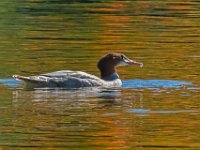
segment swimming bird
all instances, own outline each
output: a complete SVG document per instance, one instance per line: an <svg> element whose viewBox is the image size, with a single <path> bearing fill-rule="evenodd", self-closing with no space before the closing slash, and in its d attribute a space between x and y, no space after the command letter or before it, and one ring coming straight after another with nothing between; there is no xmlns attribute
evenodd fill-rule
<svg viewBox="0 0 200 150"><path fill-rule="evenodd" d="M101 58L98 62L97 66L100 71L101 77L100 79L99 77L80 71L64 70L52 72L50 73L42 74L35 76L29 76L29 77L18 75L13 75L13 78L24 81L25 83L25 87L32 88L38 88L42 87L53 88L71 88L92 87L119 87L123 84L119 77L115 69L115 67L120 66L124 66L129 65L134 66L138 66L142 67L143 65L144 64L135 61L128 58L123 54L119 53L109 53Z"/></svg>

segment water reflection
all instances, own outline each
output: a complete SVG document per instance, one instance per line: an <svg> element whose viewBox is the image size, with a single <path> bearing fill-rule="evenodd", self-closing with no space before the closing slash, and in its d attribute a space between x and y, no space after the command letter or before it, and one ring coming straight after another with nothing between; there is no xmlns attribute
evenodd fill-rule
<svg viewBox="0 0 200 150"><path fill-rule="evenodd" d="M21 89L22 90L17 90L17 89L13 91L13 98L16 100L20 98L24 98L25 95L25 98L28 94L32 101L40 101L47 100L53 98L57 98L54 100L58 101L66 99L86 99L92 97L109 97L107 98L117 97L121 95L120 92L120 90L116 89L107 89L103 88L93 87L94 88L89 88L73 89L69 90L65 89L57 89L43 88L39 88L32 90L29 91ZM31 98L30 96L31 94Z"/></svg>
<svg viewBox="0 0 200 150"><path fill-rule="evenodd" d="M123 114L123 109L126 109L127 102L123 102L122 91L118 90L105 90L107 89L93 91L89 90L71 91L53 91L55 90L47 91L41 90L31 91L17 90L13 91L13 109L15 116L15 118L12 123L18 131L20 130L23 137L17 137L19 141L23 139L25 146L28 141L29 146L40 148L41 144L45 148L58 146L62 148L69 147L97 147L106 149L115 148L119 149L126 147L129 138L133 135L131 121L126 117L127 113ZM19 143L16 146L20 147L23 145ZM28 139L27 135L32 135Z"/></svg>
<svg viewBox="0 0 200 150"><path fill-rule="evenodd" d="M50 148L54 147L69 148L73 147L80 148L92 147L107 149L117 149L134 148L143 149L144 147L148 148L171 147L189 147L185 144L182 141L173 134L183 136L184 141L189 134L193 138L191 129L193 129L196 125L192 123L188 124L186 123L192 117L197 118L198 114L199 114L198 109L192 108L191 103L187 104L188 100L185 100L185 105L181 104L182 99L178 100L170 100L174 94L168 94L169 97L163 97L163 94L157 93L154 95L144 91L129 89L97 89L73 90L69 91L63 90L45 90L40 89L32 91L18 90L13 90L13 98L12 113L14 114L11 125L12 127L18 133L13 133L13 131L8 132L18 135L15 140L17 142L13 145L20 147L28 145L38 148ZM167 140L165 143L155 142L164 134ZM180 126L185 126L188 130L177 134ZM160 101L155 100L165 98ZM175 143L179 140L180 144ZM167 134L171 138L167 138ZM150 137L152 141L148 141ZM23 144L19 142L23 140ZM175 105L168 105L172 103ZM9 133L3 133L7 135Z"/></svg>
<svg viewBox="0 0 200 150"><path fill-rule="evenodd" d="M1 0L0 41L0 79L0 149L86 149L156 149L160 150L167 149L185 149L189 150L200 149L199 111L199 74L200 70L199 63L200 32L199 28L200 22L199 1L188 0L178 1L167 0L163 1L142 1L96 0L27 0L15 1ZM38 89L30 91L15 88L19 84L8 78L13 74L33 75L58 70L79 70L98 75L96 64L99 57L110 51L122 52L131 58L135 58L145 64L144 69L119 68L121 78L125 80L125 86L120 89L102 89L75 91ZM169 83L166 79L170 79Z"/></svg>
<svg viewBox="0 0 200 150"><path fill-rule="evenodd" d="M37 89L29 91L21 89L13 90L13 102L14 106L18 106L18 104L29 103L39 105L42 107L49 107L51 106L53 110L55 107L59 107L60 105L64 105L67 107L64 109L70 109L71 111L73 105L73 109L77 107L82 109L83 108L98 109L106 107L119 106L119 107L123 106L127 107L127 112L130 112L140 116L152 114L156 113L157 114L163 114L186 113L198 113L198 109L178 109L172 110L175 108L165 110L160 109L152 110L145 106L145 101L143 93L146 91L142 90L136 90L131 92L132 89L127 90L121 89L92 88L74 89L75 90L48 89L43 88L41 89ZM183 96L190 96L189 91L185 90L179 95ZM155 92L158 93L154 95L161 95L163 94ZM173 93L164 91L168 94Z"/></svg>

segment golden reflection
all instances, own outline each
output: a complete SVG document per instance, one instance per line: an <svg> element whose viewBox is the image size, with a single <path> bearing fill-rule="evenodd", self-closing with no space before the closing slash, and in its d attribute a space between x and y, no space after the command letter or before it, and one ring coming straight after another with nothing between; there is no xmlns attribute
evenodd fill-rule
<svg viewBox="0 0 200 150"><path fill-rule="evenodd" d="M96 9L96 6L94 10L94 8L90 8L90 10L97 12L112 13L119 13L124 11L122 10L126 10L124 9L128 8L128 2L126 5L126 2L121 2L123 3L118 2L115 2L106 4L105 5L104 7L97 7Z"/></svg>
<svg viewBox="0 0 200 150"><path fill-rule="evenodd" d="M102 111L104 111L105 110L100 110L97 112L99 117L95 121L102 123L106 128L105 130L101 131L97 131L94 136L100 137L95 140L96 141L91 141L92 145L96 145L98 147L102 145L104 145L104 149L108 150L113 149L121 149L125 148L138 147L138 145L141 141L140 142L141 139L137 137L137 135L143 127L141 118L134 117L136 116L128 113L126 111L122 113L116 112L108 112L102 115ZM131 109L138 108L142 109L143 107L143 94L141 93L132 93L132 99L128 107ZM120 103L124 103L124 99L121 99ZM127 92L125 91L124 95ZM115 106L116 104L112 105ZM135 140L130 140L133 139Z"/></svg>
<svg viewBox="0 0 200 150"><path fill-rule="evenodd" d="M77 126L83 121L89 124L95 122L91 127L96 128L99 130L94 130L88 131L85 125L80 126L80 130L83 130L85 135L91 136L92 139L88 141L88 145L94 145L100 148L103 144L104 149L110 149L114 148L117 149L126 148L129 143L130 145L130 139L134 137L139 131L141 127L141 120L133 115L125 111L116 109L116 111L111 110L111 108L119 107L120 109L122 103L124 103L121 97L121 92L117 91L103 93L98 91L91 92L91 90L87 91L43 91L29 91L17 90L13 92L13 109L17 117L15 121L12 122L16 125L22 123L24 128L29 128L30 132L35 129L41 129L38 131L34 131L35 133L39 132L37 135L38 139L47 138L51 135L58 134L59 128L55 127L55 124L60 124L64 130L62 135L67 138L68 132L75 132L70 134L76 135L79 129L77 127L77 131L73 131L70 124ZM133 93L133 100L128 104L130 109L134 107L139 107L143 108L142 99L142 93ZM44 141L45 142L40 143L47 146L50 144ZM133 144L137 144L139 139L135 139ZM34 133L30 140L34 140ZM96 99L96 96L100 94L100 97ZM60 119L56 121L58 115ZM73 117L73 115L78 116L80 117ZM87 120L83 119L87 117ZM78 124L74 124L75 121ZM86 99L88 96L89 100ZM38 143L34 143L37 145ZM57 143L50 143L53 144Z"/></svg>
<svg viewBox="0 0 200 150"><path fill-rule="evenodd" d="M100 46L107 45L103 48L107 50L112 50L113 48L113 44L115 44L123 42L124 38L125 40L127 36L126 33L126 31L129 25L130 21L130 17L126 15L121 14L123 15L117 14L119 15L114 15L107 13L109 14L98 15L98 21L101 23L102 29L101 33L97 36L97 37L102 45ZM123 12L127 10L128 8L128 4L124 3L125 4L114 3L113 4L109 4L108 8L107 6L106 8L108 12L118 11L119 12ZM124 46L123 48L119 46L117 47L115 47L114 50L117 51L124 49ZM98 9L95 11L99 11Z"/></svg>
<svg viewBox="0 0 200 150"><path fill-rule="evenodd" d="M18 73L29 74L36 74L64 69L79 70L97 74L96 63L100 57L110 51L124 52L128 56L144 63L144 69L126 68L120 69L119 73L122 79L168 79L191 82L198 86L184 89L168 89L136 91L132 89L112 92L92 91L41 91L43 90L29 91L10 89L4 86L0 86L0 99L1 103L0 110L1 145L0 149L18 148L53 149L59 148L68 149L72 148L105 149L172 149L176 150L183 149L199 149L200 145L199 92L200 53L199 49L200 38L199 1L180 1L173 2L168 0L164 1L120 1L85 3L80 3L76 1L72 3L56 3L56 1L25 1L10 2L6 0L2 0L2 14L0 26L2 30L0 34L1 41L0 57L1 61L0 70L1 78L5 77L10 78L12 74Z"/></svg>
<svg viewBox="0 0 200 150"><path fill-rule="evenodd" d="M132 90L120 90L108 91L100 89L93 90L89 89L87 90L76 90L72 91L60 90L37 90L33 91L15 90L13 92L13 107L12 109L15 114L15 120L13 120L13 125L19 128L19 125L24 128L23 133L31 132L32 135L29 141L34 141L31 145L43 145L47 147L59 144L63 145L66 141L68 145L75 143L80 145L85 144L106 149L141 148L151 146L149 147L159 146L163 147L168 146L172 147L181 146L195 146L195 141L188 141L188 136L193 140L196 136L193 131L199 126L198 120L199 108L193 106L197 106L199 102L194 96L190 97L180 95L186 92L186 89L175 90L173 89L164 90L159 92ZM75 135L74 140L72 143L67 140L73 138L68 135ZM33 140L37 137L42 142L36 142ZM177 132L184 127L186 129L181 132ZM56 138L55 142L51 137L52 137ZM79 137L77 141L75 137ZM179 136L183 137L180 140ZM50 138L52 142L49 142Z"/></svg>

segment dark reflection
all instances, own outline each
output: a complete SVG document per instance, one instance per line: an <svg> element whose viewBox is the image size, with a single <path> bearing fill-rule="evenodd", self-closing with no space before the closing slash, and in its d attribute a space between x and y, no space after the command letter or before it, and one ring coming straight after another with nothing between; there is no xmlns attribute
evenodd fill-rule
<svg viewBox="0 0 200 150"><path fill-rule="evenodd" d="M38 2L36 1L35 3L47 3L45 4L52 3L60 4L65 3L91 3L100 2L103 0L43 0L39 1Z"/></svg>
<svg viewBox="0 0 200 150"><path fill-rule="evenodd" d="M99 98L98 103L100 104L98 108L101 109L105 107L111 107L118 106L122 105L123 101L121 90L122 89L104 89L101 94L98 98Z"/></svg>
<svg viewBox="0 0 200 150"><path fill-rule="evenodd" d="M71 14L76 15L86 13L90 13L89 9L86 9L83 7L72 6L74 5L72 4L85 5L83 4L87 5L95 3L100 3L103 1L99 0L50 0L32 1L26 0L26 2L22 3L23 5L18 7L16 11L19 13L25 13L33 16L37 15L39 16L46 15L44 16L54 15L59 16L57 15L66 14ZM65 6L67 7L64 7Z"/></svg>

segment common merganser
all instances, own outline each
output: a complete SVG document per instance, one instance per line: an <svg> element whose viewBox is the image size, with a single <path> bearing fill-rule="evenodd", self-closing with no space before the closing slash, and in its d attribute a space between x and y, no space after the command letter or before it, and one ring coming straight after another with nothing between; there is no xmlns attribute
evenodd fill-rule
<svg viewBox="0 0 200 150"><path fill-rule="evenodd" d="M109 53L101 58L98 63L97 66L100 71L101 75L101 80L99 77L80 71L63 70L50 73L43 74L36 76L32 76L28 77L19 75L13 75L13 78L24 81L27 88L34 88L38 87L38 88L42 87L55 88L72 88L91 87L95 87L99 86L106 87L119 87L123 84L122 83L119 77L119 76L115 70L115 66L120 66L133 65L142 67L144 65L143 64L132 60L128 58L123 54L117 53Z"/></svg>

